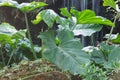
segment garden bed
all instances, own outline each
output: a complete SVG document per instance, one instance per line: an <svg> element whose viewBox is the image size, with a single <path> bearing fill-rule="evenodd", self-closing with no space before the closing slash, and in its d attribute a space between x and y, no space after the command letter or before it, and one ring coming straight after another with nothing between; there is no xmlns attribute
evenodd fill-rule
<svg viewBox="0 0 120 80"><path fill-rule="evenodd" d="M60 72L60 69L59 69L54 65L46 61L42 60L36 60L34 61L21 61L18 65L14 64L10 67L4 67L4 69L0 70L0 80L68 80L67 74L66 74L62 72Z"/></svg>

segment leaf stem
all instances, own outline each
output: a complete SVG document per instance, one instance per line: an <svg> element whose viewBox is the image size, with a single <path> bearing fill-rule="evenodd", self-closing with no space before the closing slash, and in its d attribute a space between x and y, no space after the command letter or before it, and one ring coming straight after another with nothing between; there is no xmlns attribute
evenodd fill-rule
<svg viewBox="0 0 120 80"><path fill-rule="evenodd" d="M108 44L110 40L110 38L113 32L114 27L113 25L110 31L109 36L106 42L106 44ZM115 25L116 22L118 13L117 13L113 22Z"/></svg>
<svg viewBox="0 0 120 80"><path fill-rule="evenodd" d="M3 45L1 43L0 49L0 53L2 57L3 64L5 67L5 61L4 56L2 51L3 47Z"/></svg>
<svg viewBox="0 0 120 80"><path fill-rule="evenodd" d="M27 32L28 38L30 42L31 48L31 50L35 59L37 59L36 53L35 53L34 49L34 45L33 45L30 33L30 30L28 22L27 13L24 13L26 25Z"/></svg>
<svg viewBox="0 0 120 80"><path fill-rule="evenodd" d="M19 49L18 45L15 44L16 46L15 45L16 49L14 48L11 53L10 57L7 63L7 67L9 65L11 60L13 56L18 50Z"/></svg>

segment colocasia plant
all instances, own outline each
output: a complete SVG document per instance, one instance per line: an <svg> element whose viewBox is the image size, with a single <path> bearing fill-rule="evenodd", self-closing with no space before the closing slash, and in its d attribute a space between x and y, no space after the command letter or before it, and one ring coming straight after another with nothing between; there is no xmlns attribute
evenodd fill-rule
<svg viewBox="0 0 120 80"><path fill-rule="evenodd" d="M94 33L99 31L102 29L103 25L107 25L113 27L116 25L109 20L101 16L96 16L94 11L90 10L79 11L72 8L71 7L70 12L66 9L68 8L61 8L60 11L62 12L60 12L62 16L58 15L57 13L50 9L39 11L41 12L37 15L35 20L31 20L33 24L37 24L41 21L43 21L47 24L48 28L49 29L44 32L41 32L39 36L38 37L42 39L42 57L50 61L55 64L64 71L68 71L75 75L78 74L83 75L87 80L87 75L89 72L87 74L87 70L86 67L90 66L92 62L93 63L94 63L94 59L92 55L90 54L81 49L84 47L82 46L80 40L77 38L74 37L80 35L86 36L90 36ZM94 80L98 79L98 80L108 79L106 77L107 76L103 76L99 79L99 78L93 75L91 75L91 78L95 78ZM57 30L54 30L53 28L54 26L55 28L54 23L57 23ZM105 75L105 74L103 70L102 72L103 67L100 71L100 73ZM95 70L98 68L94 68ZM102 78L103 77L105 77L106 78ZM105 56L107 55L106 53ZM94 51L93 53L95 53ZM99 69L99 66L98 67ZM95 77L92 77L93 76Z"/></svg>
<svg viewBox="0 0 120 80"><path fill-rule="evenodd" d="M80 74L79 75L83 77L83 79L87 80L91 79L92 80L107 80L107 78L106 74L112 70L116 69L115 68L119 69L119 54L120 50L119 46L115 45L109 45L108 42L111 41L111 37L113 29L115 26L116 19L118 18L119 9L116 6L116 4L114 0L102 0L104 1L103 5L105 6L109 6L116 10L117 10L117 14L113 23L109 20L101 16L96 16L95 12L91 10L87 9L88 10L79 11L73 8L71 8L69 12L67 8L61 8L59 13L63 16L58 15L54 10L50 9L48 9L40 11L36 17L36 19L31 21L33 24L37 24L42 21L43 21L47 24L48 28L48 29L43 32L42 31L38 37L42 40L42 47L41 51L42 53L42 57L48 60L56 65L61 69L64 71L68 71L73 74L76 75ZM37 59L36 52L35 54L34 48L31 37L29 27L27 16L27 13L37 8L40 8L47 5L47 4L40 2L23 3L19 4L15 1L9 0L4 0L0 1L0 6L3 6L14 7L20 10L24 13L26 23L26 27L30 43L31 51L32 52L35 59ZM84 48L81 43L79 38L74 37L79 35L86 36L90 36L94 33L99 31L102 29L103 25L106 25L111 27L111 31L107 41L106 43L100 43L100 47L96 47L92 46L90 52L89 49L86 51L87 48ZM5 35L5 37L7 37L4 41L14 41L15 40L8 40L12 37L9 38L9 37ZM11 52L11 56L8 62L8 64L9 64L13 55ZM1 52L3 44L1 43ZM54 26L55 22L58 26ZM0 40L1 41L3 41L1 39L5 39L4 38L0 38ZM17 43L15 47L19 46L18 45ZM12 28L12 32L15 32ZM4 62L4 57L2 57L2 58ZM57 27L57 29L52 28ZM16 35L16 34L17 33L13 34ZM90 70L87 69L91 68L90 69Z"/></svg>

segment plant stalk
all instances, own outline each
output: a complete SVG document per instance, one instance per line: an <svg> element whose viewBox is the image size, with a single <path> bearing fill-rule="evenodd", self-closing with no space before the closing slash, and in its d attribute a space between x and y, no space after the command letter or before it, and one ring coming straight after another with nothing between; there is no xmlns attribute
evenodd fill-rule
<svg viewBox="0 0 120 80"><path fill-rule="evenodd" d="M24 13L26 25L27 32L28 38L30 42L31 48L31 50L35 59L37 59L36 53L35 53L34 49L34 45L33 45L30 33L30 30L28 22L27 13Z"/></svg>
<svg viewBox="0 0 120 80"><path fill-rule="evenodd" d="M110 40L110 38L113 32L114 27L113 25L110 31L109 36L106 42L106 44L108 44ZM113 22L115 24L117 19L117 15L118 15L117 13Z"/></svg>
<svg viewBox="0 0 120 80"><path fill-rule="evenodd" d="M10 57L8 61L7 66L9 65L12 58L14 54L18 51L19 47L16 46L16 49L13 49L11 53Z"/></svg>
<svg viewBox="0 0 120 80"><path fill-rule="evenodd" d="M5 59L3 55L2 48L3 50L3 45L1 43L0 49L0 53L2 57L3 64L5 67Z"/></svg>

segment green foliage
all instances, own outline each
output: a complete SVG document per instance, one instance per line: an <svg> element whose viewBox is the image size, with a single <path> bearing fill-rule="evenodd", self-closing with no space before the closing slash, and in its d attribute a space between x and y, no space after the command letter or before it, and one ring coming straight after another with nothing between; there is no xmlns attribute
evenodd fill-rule
<svg viewBox="0 0 120 80"><path fill-rule="evenodd" d="M114 15L114 21L113 22L114 22L114 25L119 17L119 12L120 10L119 10L119 7L118 4L116 3L118 1L119 2L119 0L117 0L117 1L116 0L103 0L104 2L103 4L104 6L112 7L113 9L112 9L115 12L115 15ZM111 39L112 33L113 33L114 27L111 28L110 32L107 40L107 45ZM116 42L116 40L113 40L113 43L114 41ZM115 2L116 1L116 2ZM118 43L119 43L119 42Z"/></svg>
<svg viewBox="0 0 120 80"><path fill-rule="evenodd" d="M32 52L35 59L37 59L36 53L35 53L34 49L34 45L33 45L30 33L29 25L27 15L27 13L38 8L42 8L42 7L47 5L47 4L42 2L38 2L24 3L19 4L16 2L11 0L7 1L9 0L5 1L7 0L4 1L4 0L0 2L0 6L3 6L14 7L22 11L24 14L26 25L27 32L29 41L30 41Z"/></svg>
<svg viewBox="0 0 120 80"><path fill-rule="evenodd" d="M40 16L43 20L48 26L50 28L52 28L54 23L56 19L57 13L56 14L53 10L47 9L49 10L44 10L40 12Z"/></svg>
<svg viewBox="0 0 120 80"><path fill-rule="evenodd" d="M3 34L11 36L13 34L17 32L17 31L14 27L7 23L2 23L0 26L0 34Z"/></svg>
<svg viewBox="0 0 120 80"><path fill-rule="evenodd" d="M25 30L23 30L17 31L14 27L7 23L2 23L0 26L0 37L1 51L1 56L2 54L3 53L5 54L3 55L7 54L3 52L8 51L6 52L9 52L7 53L17 50L16 47L16 43L20 40L18 39L23 39L26 35L26 34ZM5 48L5 51L3 51L1 50L3 49ZM9 45L9 49L7 49L8 46L6 45ZM9 58L12 53L10 55L8 54L8 56ZM21 36L19 35L22 34ZM6 63L5 61L4 63ZM23 32L24 32L24 33L23 34ZM18 33L19 33L19 34L18 35ZM6 57L7 59L7 56ZM11 57L12 57L12 56L11 55ZM16 60L17 60L17 59L16 58Z"/></svg>
<svg viewBox="0 0 120 80"><path fill-rule="evenodd" d="M106 34L105 38L107 38L108 40L109 36L110 36L110 42L120 44L120 34L119 33L117 34L111 34L111 36L108 34Z"/></svg>
<svg viewBox="0 0 120 80"><path fill-rule="evenodd" d="M32 54L30 43L28 39L26 38L26 34L27 30L26 29L22 30L19 30L19 31L14 28L14 26L9 25L11 24L6 23L2 23L1 25L0 23L0 43L1 47L0 45L1 50L0 51L0 55L4 55L6 57L3 57L5 61L5 62L2 63L8 64L14 62L18 62L23 59L33 59L33 56L29 54ZM41 51L36 47L34 47L36 52L38 53Z"/></svg>
<svg viewBox="0 0 120 80"><path fill-rule="evenodd" d="M32 21L34 24L39 23L42 19L48 26L48 28L52 28L54 23L55 23L55 20L57 24L58 22L59 26L58 27L62 29L65 28L66 30L66 28L74 32L75 36L76 35L91 36L92 34L101 30L102 29L102 25L98 25L101 24L103 24L111 26L114 26L114 24L110 21L109 20L102 17L98 17L94 15L96 14L94 12L90 10L86 10L81 12L74 9L71 9L70 14L67 9L68 8L61 8L60 11L61 9L61 14L67 18L65 18L60 16L52 10L49 10L51 9L41 11L36 17L36 19ZM74 16L71 15L73 14Z"/></svg>
<svg viewBox="0 0 120 80"><path fill-rule="evenodd" d="M11 43L12 43L14 42L10 39L12 39L12 35L16 33L17 31L15 28L7 23L3 23L1 24L0 25L0 44Z"/></svg>
<svg viewBox="0 0 120 80"><path fill-rule="evenodd" d="M0 2L0 6L3 6L14 7L20 10L24 13L25 17L26 26L27 30L17 30L12 26L6 23L1 24L0 27L0 50L2 57L2 61L4 61L3 53L4 55L3 48L6 52L7 58L5 58L6 61L7 59L7 62L3 62L9 64L12 62L18 62L22 59L27 59L25 60L32 59L34 55L35 59L36 57L36 52L40 52L41 49L43 59L44 58L47 59L58 66L58 67L64 71L68 71L76 75L76 74L80 74L86 80L107 80L106 75L106 71L117 68L120 69L120 64L119 66L120 60L120 56L119 51L120 53L120 47L119 47L115 45L110 45L102 43L101 43L99 47L95 48L96 47L92 46L93 47L91 51L85 52L78 38L74 37L80 35L86 36L90 36L94 33L99 31L102 29L102 25L107 25L112 27L112 30L115 25L115 24L111 22L111 21L100 16L96 16L95 12L91 10L87 10L79 11L72 8L71 7L70 13L67 8L61 8L60 11L62 12L60 12L62 16L58 15L57 13L50 9L43 10L38 13L35 20L32 20L32 23L37 24L42 20L47 24L48 28L49 29L44 32L42 32L39 36L42 40L42 50L39 46L35 47L32 43L28 21L27 17L27 13L37 8L39 8L48 5L42 2L38 2L24 3L19 4L15 1L9 0L1 0ZM116 9L116 5L114 1L112 0L104 0L104 6L109 6L115 9ZM55 22L59 25L57 30L52 30ZM119 34L116 39L111 39L111 41L119 41ZM29 41L26 37L26 32L28 32L28 35ZM33 56L31 55L29 55L33 52Z"/></svg>
<svg viewBox="0 0 120 80"><path fill-rule="evenodd" d="M16 7L19 9L24 12L29 12L36 9L36 8L40 8L45 6L48 5L42 2L32 2L30 3L22 3L18 6Z"/></svg>
<svg viewBox="0 0 120 80"><path fill-rule="evenodd" d="M82 46L79 40L79 39L74 38L74 36L79 35L87 36L91 36L92 34L101 30L102 28L102 24L108 25L114 27L114 23L113 23L107 19L104 19L106 18L96 16L94 12L90 10L78 11L74 9L71 9L70 12L66 9L68 8L62 8L61 11L61 15L65 17L62 17L56 13L52 10L49 9L41 11L38 15L37 15L35 20L33 20L33 23L39 23L42 19L48 26L49 30L46 31L41 33L39 36L42 40L42 49L42 57L49 60L50 61L55 64L64 71L69 71L73 74L80 74L84 76L84 78L89 80L88 77L92 78L95 80L99 77L99 80L106 80L105 71L103 71L103 70L96 67L95 65L93 66L91 64L92 61L100 62L95 64L102 64L104 65L104 62L107 62L106 57L108 56L109 52L106 54L105 52L105 54L96 50L94 50L92 54L88 54L84 51L82 50ZM51 30L55 21L58 25L58 27L57 31L55 30ZM92 70L87 70L86 68L88 65L92 66L91 69ZM94 76L95 71L97 70L99 69L99 75L97 75L97 72ZM101 56L98 55L100 54ZM89 74L90 76L87 75ZM72 62L72 66L71 64ZM101 58L98 58L99 57ZM93 68L93 71L92 69ZM95 76L97 77L94 77Z"/></svg>
<svg viewBox="0 0 120 80"><path fill-rule="evenodd" d="M59 30L58 33L58 35L56 35L60 43L57 45L55 41L54 33L53 31L49 31L41 33L40 37L43 41L45 49L44 48L43 54L43 58L47 59L53 63L54 63L60 68L65 71L67 71L67 70L74 74L85 74L85 66L90 63L89 56L89 55L85 53L85 52L81 50L82 46L81 48L81 44L79 40L80 39L74 39L74 36L72 32L68 30ZM72 62L72 66L71 64Z"/></svg>
<svg viewBox="0 0 120 80"><path fill-rule="evenodd" d="M113 39L109 40L114 43L120 44L120 35L118 34L116 34L117 37Z"/></svg>
<svg viewBox="0 0 120 80"><path fill-rule="evenodd" d="M73 31L75 35L81 35L86 36L90 36L94 33L100 31L102 29L102 25L96 24L80 24L76 25L76 26Z"/></svg>
<svg viewBox="0 0 120 80"><path fill-rule="evenodd" d="M99 49L98 50L94 49L92 53L91 52L92 60L99 64L105 64L103 63L108 61L108 56L113 48L113 46L110 46L105 44L101 44Z"/></svg>
<svg viewBox="0 0 120 80"><path fill-rule="evenodd" d="M26 29L24 30L19 30L19 31L14 28L14 26L9 25L11 24L6 23L2 23L1 25L0 23L0 44L4 44L12 42L12 43L16 43L14 42L17 41L20 39L24 39L26 36Z"/></svg>
<svg viewBox="0 0 120 80"><path fill-rule="evenodd" d="M109 6L115 9L116 9L116 5L115 0L102 0L104 1L103 6Z"/></svg>
<svg viewBox="0 0 120 80"><path fill-rule="evenodd" d="M18 5L19 4L15 1L11 0L0 0L0 6L4 6L13 7L17 7Z"/></svg>
<svg viewBox="0 0 120 80"><path fill-rule="evenodd" d="M90 65L86 67L86 75L83 76L83 80L107 80L108 79L106 75L106 72L102 70L102 69L98 67L93 64Z"/></svg>
<svg viewBox="0 0 120 80"><path fill-rule="evenodd" d="M60 10L62 15L66 17L67 17L71 18L72 16L69 12L67 8L61 8Z"/></svg>
<svg viewBox="0 0 120 80"><path fill-rule="evenodd" d="M3 0L1 1L0 2L0 6L3 6L14 7L20 10L21 10L21 11L26 13L31 11L37 8L40 8L48 5L42 2L38 2L24 3L19 4L15 1L11 0Z"/></svg>
<svg viewBox="0 0 120 80"><path fill-rule="evenodd" d="M42 19L40 15L40 14L41 13L37 14L36 19L31 21L33 24L38 24Z"/></svg>
<svg viewBox="0 0 120 80"><path fill-rule="evenodd" d="M11 37L7 35L4 34L0 34L0 44L11 43L13 43L13 41L11 41Z"/></svg>
<svg viewBox="0 0 120 80"><path fill-rule="evenodd" d="M93 48L93 52L91 54L92 60L97 64L99 64L105 68L108 69L110 68L111 69L115 68L111 66L114 65L111 63L116 63L116 61L119 62L120 60L120 47L116 45L110 45L102 43L101 42L99 49L98 50L94 49Z"/></svg>
<svg viewBox="0 0 120 80"><path fill-rule="evenodd" d="M16 33L12 35L12 39L15 39L20 40L18 39L23 39L27 36L26 35L27 30L25 29L21 30L20 28L20 30L16 32Z"/></svg>
<svg viewBox="0 0 120 80"><path fill-rule="evenodd" d="M96 16L94 11L89 10L85 10L81 12L77 11L73 9L71 9L71 14L72 12L73 16L74 14L77 19L77 24L102 24L111 26L115 26L112 22L107 19L104 18L100 16Z"/></svg>

